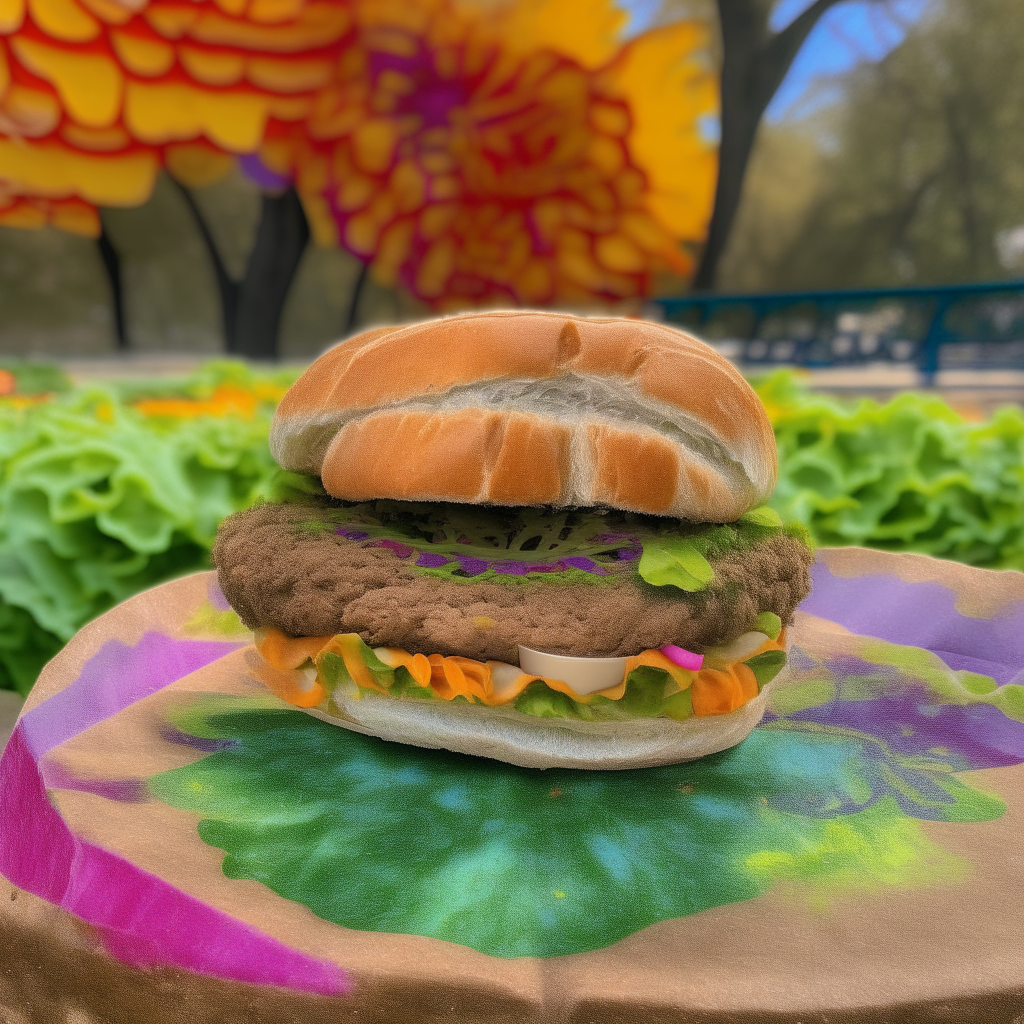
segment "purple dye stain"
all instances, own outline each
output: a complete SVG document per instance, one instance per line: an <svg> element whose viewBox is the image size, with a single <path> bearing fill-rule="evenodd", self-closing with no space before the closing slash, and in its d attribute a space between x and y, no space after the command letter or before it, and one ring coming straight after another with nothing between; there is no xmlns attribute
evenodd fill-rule
<svg viewBox="0 0 1024 1024"><path fill-rule="evenodd" d="M605 575L608 571L591 559L583 556L573 556L563 559L564 565L594 574Z"/></svg>
<svg viewBox="0 0 1024 1024"><path fill-rule="evenodd" d="M112 801L123 803L143 803L150 799L148 784L145 780L134 778L109 780L80 778L60 764L47 760L40 763L44 783L48 789L69 790L91 793Z"/></svg>
<svg viewBox="0 0 1024 1024"><path fill-rule="evenodd" d="M360 541L368 539L370 535L366 532L351 530L344 527L340 527L334 531L334 534L353 541Z"/></svg>
<svg viewBox="0 0 1024 1024"><path fill-rule="evenodd" d="M393 551L398 558L403 559L409 558L413 554L415 549L409 545L388 539L384 539L373 542L369 547L382 547Z"/></svg>
<svg viewBox="0 0 1024 1024"><path fill-rule="evenodd" d="M439 554L427 552L422 552L419 556L416 563L417 566L427 568L439 568L447 564L451 560L446 556Z"/></svg>
<svg viewBox="0 0 1024 1024"><path fill-rule="evenodd" d="M531 571L529 563L508 560L506 561L499 561L492 563L492 567L493 571L501 575L512 575L517 576L524 575Z"/></svg>
<svg viewBox="0 0 1024 1024"><path fill-rule="evenodd" d="M1024 724L1007 717L997 708L989 704L953 705L938 703L925 689L863 701L836 700L786 716L793 721L812 721L826 726L853 730L881 739L892 749L905 756L921 756L945 751L947 757L963 759L962 768L975 769L1009 766L1024 761Z"/></svg>
<svg viewBox="0 0 1024 1024"><path fill-rule="evenodd" d="M232 739L196 737L182 731L170 724L166 724L161 730L161 738L168 742L209 753L221 751L236 746L238 741Z"/></svg>
<svg viewBox="0 0 1024 1024"><path fill-rule="evenodd" d="M211 575L207 588L208 598L213 607L218 611L225 611L230 609L230 605L227 601L220 588L215 575Z"/></svg>
<svg viewBox="0 0 1024 1024"><path fill-rule="evenodd" d="M239 161L243 172L251 181L265 189L279 190L287 187L290 183L290 178L277 173L264 165L257 154L244 154Z"/></svg>

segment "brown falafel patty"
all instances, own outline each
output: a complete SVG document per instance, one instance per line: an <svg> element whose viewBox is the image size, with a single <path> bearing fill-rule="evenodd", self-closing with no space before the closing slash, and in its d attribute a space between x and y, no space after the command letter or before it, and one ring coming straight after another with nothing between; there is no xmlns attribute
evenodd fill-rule
<svg viewBox="0 0 1024 1024"><path fill-rule="evenodd" d="M213 555L223 593L249 628L273 627L293 636L322 636L355 632L369 645L395 647L414 652L518 663L518 645L574 657L629 656L670 643L699 652L749 631L759 612L774 612L785 624L810 588L809 568L814 557L804 541L783 531L724 529L618 513L549 513L550 524L528 509L525 527L515 510L389 502L351 506L327 501L309 504L263 504L229 517L221 525ZM644 537L665 529L719 530L707 556L715 577L705 588L691 593L672 586L652 586L640 577L637 566Z"/></svg>

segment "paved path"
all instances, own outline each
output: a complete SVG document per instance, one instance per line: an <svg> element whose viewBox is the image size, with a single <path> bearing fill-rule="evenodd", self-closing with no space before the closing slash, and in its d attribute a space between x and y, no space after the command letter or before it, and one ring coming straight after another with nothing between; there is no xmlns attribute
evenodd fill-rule
<svg viewBox="0 0 1024 1024"><path fill-rule="evenodd" d="M938 374L934 391L969 416L982 417L1001 405L1010 404L1024 405L1024 370L962 370L948 369ZM178 377L191 373L212 357L205 354L165 352L141 352L129 356L60 360L60 366L78 383L107 379ZM888 364L802 370L813 388L840 395L867 396L884 400L903 390L920 390L920 375L913 367ZM742 369L752 375L763 373L770 368L753 365ZM257 368L267 370L280 368L281 364L259 363Z"/></svg>

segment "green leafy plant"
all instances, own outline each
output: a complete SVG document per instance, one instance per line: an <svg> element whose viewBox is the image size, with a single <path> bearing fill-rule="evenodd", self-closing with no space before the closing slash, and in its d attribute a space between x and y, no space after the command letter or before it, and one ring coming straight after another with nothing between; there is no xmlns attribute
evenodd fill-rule
<svg viewBox="0 0 1024 1024"><path fill-rule="evenodd" d="M166 579L209 567L209 554L220 519L272 491L278 471L266 446L269 421L278 398L295 374L258 375L241 364L213 363L183 381L80 387L33 405L0 401L0 687L27 692L42 665L86 622L127 597Z"/></svg>
<svg viewBox="0 0 1024 1024"><path fill-rule="evenodd" d="M754 382L772 420L779 450L779 481L770 504L786 519L805 523L817 545L854 545L919 552L981 566L1024 569L1024 409L1005 406L984 422L968 422L938 397L906 392L883 404L868 399L840 400L809 391L792 372L780 371Z"/></svg>

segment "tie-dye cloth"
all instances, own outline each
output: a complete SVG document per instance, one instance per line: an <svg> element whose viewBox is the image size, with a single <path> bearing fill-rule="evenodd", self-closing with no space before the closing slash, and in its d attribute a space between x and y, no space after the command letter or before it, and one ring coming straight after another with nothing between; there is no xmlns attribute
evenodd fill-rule
<svg viewBox="0 0 1024 1024"><path fill-rule="evenodd" d="M834 940L837 921L850 922L843 944L871 935L873 907L902 907L896 922L918 947L933 941L925 924L944 906L974 935L971 955L991 965L994 948L1005 949L1010 926L977 918L985 900L1024 882L1024 866L1015 859L1024 830L1011 806L1024 759L1024 574L981 571L918 556L835 548L819 552L812 591L791 629L790 666L772 687L769 714L740 746L695 762L634 771L527 770L492 761L387 743L337 728L280 702L253 683L244 669L249 637L223 602L212 573L192 576L138 596L86 628L42 674L0 763L0 874L91 924L111 955L136 966L168 964L223 978L340 995L372 958L411 949L440 972L484 960L499 977L509 957L561 958L614 947L621 991L642 930L656 936L660 977L695 963L692 938L727 922L735 936L756 936L768 918L806 920L808 956ZM1013 959L990 988L1024 987L1024 958ZM967 979L975 969L936 937L935 955L960 957L952 976ZM636 991L651 984L637 962Z"/></svg>

